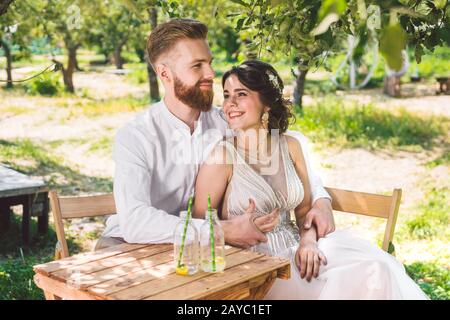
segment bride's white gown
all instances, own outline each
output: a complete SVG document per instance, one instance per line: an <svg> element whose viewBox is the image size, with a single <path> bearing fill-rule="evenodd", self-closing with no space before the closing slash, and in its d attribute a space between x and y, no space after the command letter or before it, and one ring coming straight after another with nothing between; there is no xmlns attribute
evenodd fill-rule
<svg viewBox="0 0 450 320"><path fill-rule="evenodd" d="M389 254L365 240L352 235L349 229L336 231L319 240L318 244L319 248L325 255L328 261L326 266L321 265L318 279L314 278L308 283L305 279L301 279L300 274L294 259L299 242L299 235L297 227L290 219L290 212L302 201L304 194L303 186L295 170L289 154L286 138L282 135L276 149L271 157L272 161L278 159L279 165L273 174L260 174L261 165L248 160L241 151L236 149L232 141L222 141L233 160L233 174L230 182L231 188L227 201L229 219L244 212L248 205L248 198L254 198L258 215L269 212L276 208L280 208L280 223L273 231L267 234L268 242L254 246L252 250L289 259L291 263L291 277L287 280L277 279L265 299L428 299L421 289L406 273L402 264Z"/></svg>

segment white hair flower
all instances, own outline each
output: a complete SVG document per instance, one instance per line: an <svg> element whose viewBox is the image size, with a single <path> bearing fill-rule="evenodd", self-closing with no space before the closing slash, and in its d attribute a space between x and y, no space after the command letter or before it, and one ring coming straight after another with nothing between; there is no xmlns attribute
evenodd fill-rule
<svg viewBox="0 0 450 320"><path fill-rule="evenodd" d="M282 92L277 76L275 74L268 70L266 70L266 73L269 79L269 80L273 86L274 87L282 94Z"/></svg>

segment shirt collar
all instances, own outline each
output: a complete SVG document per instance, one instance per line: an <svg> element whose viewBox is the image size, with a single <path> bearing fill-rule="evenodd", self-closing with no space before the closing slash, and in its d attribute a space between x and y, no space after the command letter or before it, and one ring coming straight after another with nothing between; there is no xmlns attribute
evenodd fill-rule
<svg viewBox="0 0 450 320"><path fill-rule="evenodd" d="M163 112L165 118L171 126L178 130L180 130L184 132L187 132L190 136L190 129L188 125L174 115L168 108L164 101L165 100L161 100L161 108ZM197 121L196 120L196 125L193 133L192 136L196 136L201 134L203 131L203 121L205 117L205 112L201 112L199 117Z"/></svg>

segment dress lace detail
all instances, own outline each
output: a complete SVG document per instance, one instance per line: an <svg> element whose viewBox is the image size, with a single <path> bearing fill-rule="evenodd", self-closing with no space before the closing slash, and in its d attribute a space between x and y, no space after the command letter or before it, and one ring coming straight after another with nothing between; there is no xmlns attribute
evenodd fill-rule
<svg viewBox="0 0 450 320"><path fill-rule="evenodd" d="M255 167L246 162L243 154L235 148L234 144L229 140L223 141L224 145L233 160L233 174L230 182L231 186L231 191L227 200L229 219L241 214L248 208L249 197L255 201L257 215L263 215L271 212L276 208L280 208L280 220L279 224L273 231L266 234L268 241L267 243L262 243L251 248L251 250L271 255L276 255L299 243L299 234L298 229L295 224L291 220L291 211L295 209L303 200L304 194L303 184L297 174L289 153L286 137L283 135L276 139L275 150L271 157L271 165L275 165L276 170L272 174L265 177Z"/></svg>

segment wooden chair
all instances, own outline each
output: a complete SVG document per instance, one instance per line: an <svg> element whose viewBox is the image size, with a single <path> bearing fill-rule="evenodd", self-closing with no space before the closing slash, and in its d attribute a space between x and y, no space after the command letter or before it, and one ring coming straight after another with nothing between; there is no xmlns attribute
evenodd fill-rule
<svg viewBox="0 0 450 320"><path fill-rule="evenodd" d="M402 192L402 189L394 189L392 195L389 196L369 193L358 192L326 187L325 188L332 198L332 206L333 210L338 211L363 215L387 219L382 246L382 249L389 253L393 253L394 249L392 242L400 204Z"/></svg>
<svg viewBox="0 0 450 320"><path fill-rule="evenodd" d="M67 219L100 216L116 214L116 208L113 195L112 193L108 194L89 196L79 196L61 197L54 191L50 191L49 195L55 226L58 242L55 251L55 260L58 259L69 257L69 252L64 230L63 219Z"/></svg>

